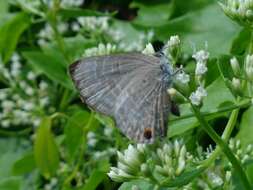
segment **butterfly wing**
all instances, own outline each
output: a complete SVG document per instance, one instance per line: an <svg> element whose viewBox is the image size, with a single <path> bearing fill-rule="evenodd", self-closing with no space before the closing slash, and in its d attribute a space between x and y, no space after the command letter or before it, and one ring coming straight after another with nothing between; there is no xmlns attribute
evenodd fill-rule
<svg viewBox="0 0 253 190"><path fill-rule="evenodd" d="M169 97L166 91L167 89L166 84L162 81L163 73L160 69L155 69L151 68L144 71L136 70L132 75L132 79L123 90L120 94L116 100L116 104L114 108L114 115L117 125L128 138L132 139L140 143L152 143L157 137L161 137L166 135L167 129L167 125L169 109Z"/></svg>
<svg viewBox="0 0 253 190"><path fill-rule="evenodd" d="M77 88L79 89L81 97L88 105L97 111L113 117L121 131L130 138L138 142L152 143L156 137L165 135L168 115L169 98L166 91L166 85L162 82L163 73L160 67L160 59L156 57L135 53L126 54L109 56L102 56L89 58L76 62L70 66L70 72L73 80Z"/></svg>
<svg viewBox="0 0 253 190"><path fill-rule="evenodd" d="M74 63L70 66L70 73L75 85L79 91L82 100L95 110L101 113L112 116L112 111L115 104L116 99L124 87L123 85L117 85L124 77L124 86L132 79L125 76L130 74L133 71L139 68L154 67L159 63L159 59L155 57L151 56L146 56L142 54L138 53L129 53L127 54L121 54L109 56L102 56L92 57L81 60Z"/></svg>

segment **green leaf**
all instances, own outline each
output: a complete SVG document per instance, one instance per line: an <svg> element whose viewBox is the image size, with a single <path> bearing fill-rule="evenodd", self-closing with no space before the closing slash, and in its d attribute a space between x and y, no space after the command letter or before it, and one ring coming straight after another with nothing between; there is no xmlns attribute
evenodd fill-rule
<svg viewBox="0 0 253 190"><path fill-rule="evenodd" d="M39 169L43 175L47 178L48 178L54 175L58 167L59 161L59 156L58 149L53 136L50 129L51 127L51 119L47 117L44 117L36 133L36 137L34 145L34 156L36 164Z"/></svg>
<svg viewBox="0 0 253 190"><path fill-rule="evenodd" d="M207 92L208 94L206 98L204 98L203 102L203 106L201 109L202 112L218 111L221 105L225 102L234 102L234 97L226 86L221 78L216 79L212 84L207 87ZM171 122L169 122L169 128L168 133L169 137L182 134L184 132L195 127L199 126L199 124L197 120L194 116L187 118L178 120ZM188 104L184 104L180 106L181 116L183 117L186 115L192 114L190 106ZM224 114L216 114L211 117L207 117L207 120L213 119L219 117Z"/></svg>
<svg viewBox="0 0 253 190"><path fill-rule="evenodd" d="M0 189L3 190L19 190L20 188L21 182L21 178L19 177L12 177L8 178L0 180Z"/></svg>
<svg viewBox="0 0 253 190"><path fill-rule="evenodd" d="M98 170L96 169L94 170L93 171L91 175L87 181L87 182L83 188L80 189L82 190L95 190L100 183L107 177L106 173Z"/></svg>
<svg viewBox="0 0 253 190"><path fill-rule="evenodd" d="M7 14L8 9L9 5L8 7L8 1L7 0L3 1L4 0L0 1L0 19L1 17L1 16Z"/></svg>
<svg viewBox="0 0 253 190"><path fill-rule="evenodd" d="M132 8L138 8L138 10L137 17L133 20L133 24L145 27L153 27L160 26L168 22L171 12L172 4L169 2L161 2L157 1L153 2L139 2L135 1L130 4L131 9Z"/></svg>
<svg viewBox="0 0 253 190"><path fill-rule="evenodd" d="M240 130L237 136L237 140L238 138L241 142L243 148L244 146L244 148L248 145L253 143L253 112L253 108L252 106L249 108L243 113L240 125Z"/></svg>
<svg viewBox="0 0 253 190"><path fill-rule="evenodd" d="M29 153L27 154L26 154L21 158L14 163L12 169L12 173L15 175L22 175L26 174L30 172L36 168L36 166L34 158L34 154L33 153Z"/></svg>
<svg viewBox="0 0 253 190"><path fill-rule="evenodd" d="M70 77L68 76L66 67L63 66L59 59L58 59L52 55L48 55L43 53L39 51L26 51L28 52L23 52L23 55L33 67L47 76L52 80L57 82L63 86L69 89L73 89L72 82L70 81Z"/></svg>
<svg viewBox="0 0 253 190"><path fill-rule="evenodd" d="M203 0L192 0L188 1L182 0L173 0L173 8L172 17L178 17L185 14L190 11L193 12L197 10L201 9L206 6L210 4L215 2L216 3L214 0L207 0L209 1Z"/></svg>
<svg viewBox="0 0 253 190"><path fill-rule="evenodd" d="M3 25L1 26L0 31L0 37L1 35L0 42L0 54L5 64L8 60L9 60L13 53L13 52L15 49L18 42L18 40L21 34L27 29L30 24L30 19L28 15L24 13L21 13L17 14L11 19Z"/></svg>
<svg viewBox="0 0 253 190"><path fill-rule="evenodd" d="M134 180L129 182L125 182L120 186L119 190L131 190L133 186L137 186L139 190L154 190L154 185L153 185L146 181L142 180Z"/></svg>
<svg viewBox="0 0 253 190"><path fill-rule="evenodd" d="M232 22L225 16L220 7L216 4L210 5L202 9L185 15L177 18L170 21L166 24L161 27L155 28L156 35L159 39L163 41L168 40L169 36L178 34L183 42L183 51L192 55L193 49L192 47L194 43L198 49L204 47L204 43L207 42L208 44L208 50L211 56L215 56L229 52L232 42L232 41L241 28Z"/></svg>
<svg viewBox="0 0 253 190"><path fill-rule="evenodd" d="M74 159L76 154L80 147L82 141L83 135L84 126L86 125L89 119L90 115L90 113L85 111L78 111L69 119L64 129L65 137L65 141L68 153L70 160L72 160Z"/></svg>
<svg viewBox="0 0 253 190"><path fill-rule="evenodd" d="M245 28L244 28L236 37L233 41L232 45L230 50L231 54L239 55L243 55L247 49L250 43L251 35L251 31L249 29Z"/></svg>
<svg viewBox="0 0 253 190"><path fill-rule="evenodd" d="M172 180L170 179L166 180L165 179L162 183L163 186L170 187L180 187L187 184L192 181L192 180L200 175L205 169L206 168L200 168L198 169L193 169L189 171L185 172L181 175Z"/></svg>

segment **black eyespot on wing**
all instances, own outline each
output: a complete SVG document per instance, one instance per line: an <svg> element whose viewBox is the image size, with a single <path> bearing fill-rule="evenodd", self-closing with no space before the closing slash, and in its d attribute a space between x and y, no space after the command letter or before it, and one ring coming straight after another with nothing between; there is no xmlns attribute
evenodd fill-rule
<svg viewBox="0 0 253 190"><path fill-rule="evenodd" d="M144 130L144 134L143 135L145 139L151 139L152 137L152 129L150 128L145 128Z"/></svg>

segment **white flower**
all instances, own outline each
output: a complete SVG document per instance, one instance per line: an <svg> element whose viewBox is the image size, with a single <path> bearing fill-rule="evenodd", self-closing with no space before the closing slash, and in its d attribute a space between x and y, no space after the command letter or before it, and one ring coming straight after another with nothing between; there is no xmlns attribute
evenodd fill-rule
<svg viewBox="0 0 253 190"><path fill-rule="evenodd" d="M20 73L20 69L12 69L10 72L13 77L18 77Z"/></svg>
<svg viewBox="0 0 253 190"><path fill-rule="evenodd" d="M14 107L14 103L13 102L9 100L6 100L2 102L2 105L4 112L10 112Z"/></svg>
<svg viewBox="0 0 253 190"><path fill-rule="evenodd" d="M10 125L10 120L3 120L1 123L2 127L4 128L8 128Z"/></svg>
<svg viewBox="0 0 253 190"><path fill-rule="evenodd" d="M131 166L136 166L140 165L139 154L140 154L138 150L132 145L131 144L127 147L129 148L125 150L124 153L124 158L125 162Z"/></svg>
<svg viewBox="0 0 253 190"><path fill-rule="evenodd" d="M175 36L171 36L167 43L168 47L171 48L175 46L181 45L180 44L180 40L178 35L173 35Z"/></svg>
<svg viewBox="0 0 253 190"><path fill-rule="evenodd" d="M249 27L253 26L252 25L253 15L252 6L253 8L253 1L251 0L228 0L224 2L226 3L219 3L226 15L232 19L238 22L239 24L248 26Z"/></svg>
<svg viewBox="0 0 253 190"><path fill-rule="evenodd" d="M111 136L113 131L112 127L108 127L110 126L104 128L104 134L109 137Z"/></svg>
<svg viewBox="0 0 253 190"><path fill-rule="evenodd" d="M13 61L11 65L12 70L19 70L21 67L21 65L19 61Z"/></svg>
<svg viewBox="0 0 253 190"><path fill-rule="evenodd" d="M77 22L73 22L71 25L71 29L76 32L80 30L80 26Z"/></svg>
<svg viewBox="0 0 253 190"><path fill-rule="evenodd" d="M42 81L39 83L39 88L42 90L46 90L48 88L48 84L46 82Z"/></svg>
<svg viewBox="0 0 253 190"><path fill-rule="evenodd" d="M106 174L110 177L110 178L114 180L114 181L121 182L125 180L128 180L134 177L131 175L130 175L122 170L115 167L111 167L110 170L110 172Z"/></svg>
<svg viewBox="0 0 253 190"><path fill-rule="evenodd" d="M206 73L208 69L207 68L205 63L199 62L198 62L196 66L195 73L197 75L202 75Z"/></svg>
<svg viewBox="0 0 253 190"><path fill-rule="evenodd" d="M39 101L41 106L43 107L49 104L49 97L43 97L45 98L41 98Z"/></svg>
<svg viewBox="0 0 253 190"><path fill-rule="evenodd" d="M190 98L192 104L197 105L197 106L200 105L203 99L203 98L207 96L207 93L205 89L201 86L199 86L196 91L191 94L189 98Z"/></svg>
<svg viewBox="0 0 253 190"><path fill-rule="evenodd" d="M151 43L148 43L145 48L142 52L143 54L150 55L154 55L155 51Z"/></svg>
<svg viewBox="0 0 253 190"><path fill-rule="evenodd" d="M207 51L201 50L197 52L192 55L192 56L196 61L198 63L206 63L209 57L209 53Z"/></svg>
<svg viewBox="0 0 253 190"><path fill-rule="evenodd" d="M35 105L33 103L29 102L27 102L27 103L23 105L23 109L27 111L32 111L30 110L34 109Z"/></svg>
<svg viewBox="0 0 253 190"><path fill-rule="evenodd" d="M25 92L27 95L31 95L30 96L34 94L34 91L32 87L28 86L27 87L25 90Z"/></svg>
<svg viewBox="0 0 253 190"><path fill-rule="evenodd" d="M0 100L3 100L7 98L7 94L6 91L2 90L0 90Z"/></svg>
<svg viewBox="0 0 253 190"><path fill-rule="evenodd" d="M11 61L14 62L19 62L20 58L19 54L15 52L14 53L11 58Z"/></svg>
<svg viewBox="0 0 253 190"><path fill-rule="evenodd" d="M27 75L27 79L32 80L34 80L36 77L35 73L31 71L29 71Z"/></svg>
<svg viewBox="0 0 253 190"><path fill-rule="evenodd" d="M233 88L238 92L242 91L241 90L241 83L240 79L233 77L232 82Z"/></svg>
<svg viewBox="0 0 253 190"><path fill-rule="evenodd" d="M33 120L33 125L36 127L40 125L41 120L38 118Z"/></svg>
<svg viewBox="0 0 253 190"><path fill-rule="evenodd" d="M236 57L234 57L230 59L230 64L235 75L240 75L240 66L238 60L237 61Z"/></svg>
<svg viewBox="0 0 253 190"><path fill-rule="evenodd" d="M116 51L116 46L109 43L105 45L105 44L100 43L98 46L99 47L95 47L87 49L86 49L83 55L83 56L87 57L91 56L106 55L107 55Z"/></svg>
<svg viewBox="0 0 253 190"><path fill-rule="evenodd" d="M180 82L185 84L189 82L190 80L190 76L183 71L181 71L177 74L176 75L176 80L180 81Z"/></svg>
<svg viewBox="0 0 253 190"><path fill-rule="evenodd" d="M208 172L208 176L210 180L213 184L215 186L221 186L223 183L223 181L221 177L216 174L212 172Z"/></svg>
<svg viewBox="0 0 253 190"><path fill-rule="evenodd" d="M37 43L38 43L39 46L45 46L47 43L48 42L44 39L39 39Z"/></svg>

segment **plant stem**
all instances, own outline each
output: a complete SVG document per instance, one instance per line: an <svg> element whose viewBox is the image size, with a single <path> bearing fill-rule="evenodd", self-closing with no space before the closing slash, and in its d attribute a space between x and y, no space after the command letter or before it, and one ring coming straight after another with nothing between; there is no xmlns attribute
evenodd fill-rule
<svg viewBox="0 0 253 190"><path fill-rule="evenodd" d="M191 104L191 106L196 117L200 123L200 124L207 133L212 139L221 149L227 157L228 159L231 163L238 174L241 180L243 185L246 190L251 190L251 187L246 175L240 163L227 145L221 138L221 137L217 135L217 134L205 119L201 114L198 108Z"/></svg>
<svg viewBox="0 0 253 190"><path fill-rule="evenodd" d="M212 110L208 112L201 112L201 115L207 117L205 116L210 116L215 114L227 112L233 110L240 108L247 107L251 105L251 101L249 100L244 100L240 102L235 105L233 105L219 109ZM192 117L196 114L191 113L191 114L184 115L178 118L172 119L169 121L172 122L188 118Z"/></svg>
<svg viewBox="0 0 253 190"><path fill-rule="evenodd" d="M229 120L222 135L222 140L223 138L225 142L227 142L233 130L236 123L236 121L238 117L239 109L237 109L233 111L232 112L230 116ZM212 163L214 162L217 157L221 152L221 151L220 147L217 146L215 150L212 153L207 159L203 161L202 165L203 167L207 167Z"/></svg>

